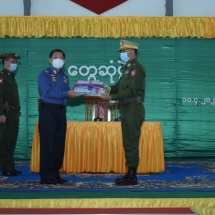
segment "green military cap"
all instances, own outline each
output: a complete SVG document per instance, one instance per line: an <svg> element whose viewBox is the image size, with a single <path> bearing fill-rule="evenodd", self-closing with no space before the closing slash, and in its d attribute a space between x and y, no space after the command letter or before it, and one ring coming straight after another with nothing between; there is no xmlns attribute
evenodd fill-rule
<svg viewBox="0 0 215 215"><path fill-rule="evenodd" d="M0 59L11 58L20 59L22 58L15 53L10 52L8 53L0 54Z"/></svg>
<svg viewBox="0 0 215 215"><path fill-rule="evenodd" d="M139 44L129 41L125 40L121 40L120 43L120 49L117 51L122 51L126 49L136 49L137 51Z"/></svg>

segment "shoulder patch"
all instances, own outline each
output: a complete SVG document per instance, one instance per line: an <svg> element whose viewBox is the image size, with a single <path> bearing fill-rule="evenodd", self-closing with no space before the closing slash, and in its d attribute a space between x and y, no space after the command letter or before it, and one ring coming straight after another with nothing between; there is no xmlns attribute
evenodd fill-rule
<svg viewBox="0 0 215 215"><path fill-rule="evenodd" d="M0 84L3 84L4 82L4 78L0 78Z"/></svg>
<svg viewBox="0 0 215 215"><path fill-rule="evenodd" d="M132 77L136 75L136 70L132 70L134 71L131 71L130 76L132 76Z"/></svg>
<svg viewBox="0 0 215 215"><path fill-rule="evenodd" d="M49 67L45 69L44 72L45 73L50 73L52 71Z"/></svg>

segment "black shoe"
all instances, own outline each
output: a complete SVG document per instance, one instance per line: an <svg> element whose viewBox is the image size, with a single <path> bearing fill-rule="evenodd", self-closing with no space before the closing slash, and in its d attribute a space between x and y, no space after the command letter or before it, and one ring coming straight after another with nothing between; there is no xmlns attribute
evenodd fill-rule
<svg viewBox="0 0 215 215"><path fill-rule="evenodd" d="M22 171L14 170L12 171L16 174L14 175L21 175L22 173Z"/></svg>
<svg viewBox="0 0 215 215"><path fill-rule="evenodd" d="M136 172L136 168L129 168L129 170L127 174L121 178L116 179L116 185L120 186L131 185L136 185L138 183L137 180Z"/></svg>
<svg viewBox="0 0 215 215"><path fill-rule="evenodd" d="M15 176L22 174L22 171L12 170L10 171L6 171L2 172L2 176L8 176L6 177Z"/></svg>
<svg viewBox="0 0 215 215"><path fill-rule="evenodd" d="M65 184L63 183L68 182L68 180L64 179L63 180L60 176L56 176L55 179L56 182L60 184Z"/></svg>
<svg viewBox="0 0 215 215"><path fill-rule="evenodd" d="M51 184L56 185L57 183L58 182L54 179L48 179L46 180L44 179L40 181L40 184Z"/></svg>
<svg viewBox="0 0 215 215"><path fill-rule="evenodd" d="M116 179L116 185L120 186L131 185L137 185L138 184L137 179L137 177L128 177L124 176L124 177Z"/></svg>

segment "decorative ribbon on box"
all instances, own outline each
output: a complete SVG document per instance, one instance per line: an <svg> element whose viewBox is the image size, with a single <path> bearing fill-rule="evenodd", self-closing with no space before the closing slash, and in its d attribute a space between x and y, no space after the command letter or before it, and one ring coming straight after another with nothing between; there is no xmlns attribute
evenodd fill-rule
<svg viewBox="0 0 215 215"><path fill-rule="evenodd" d="M73 88L75 92L81 95L101 96L99 95L103 94L109 94L111 88L104 82L97 81L79 80L75 83L75 84Z"/></svg>

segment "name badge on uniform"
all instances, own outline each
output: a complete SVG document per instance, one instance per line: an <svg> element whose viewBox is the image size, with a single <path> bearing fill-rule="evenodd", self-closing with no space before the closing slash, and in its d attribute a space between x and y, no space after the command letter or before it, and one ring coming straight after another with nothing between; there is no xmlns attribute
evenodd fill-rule
<svg viewBox="0 0 215 215"><path fill-rule="evenodd" d="M131 71L130 76L132 76L132 77L136 75L136 70L132 70L134 71Z"/></svg>
<svg viewBox="0 0 215 215"><path fill-rule="evenodd" d="M57 82L56 77L54 74L51 74L52 83L53 82Z"/></svg>
<svg viewBox="0 0 215 215"><path fill-rule="evenodd" d="M126 70L124 73L126 76L129 72L129 70Z"/></svg>
<svg viewBox="0 0 215 215"><path fill-rule="evenodd" d="M66 76L63 76L64 82L65 83L67 84L68 82Z"/></svg>

